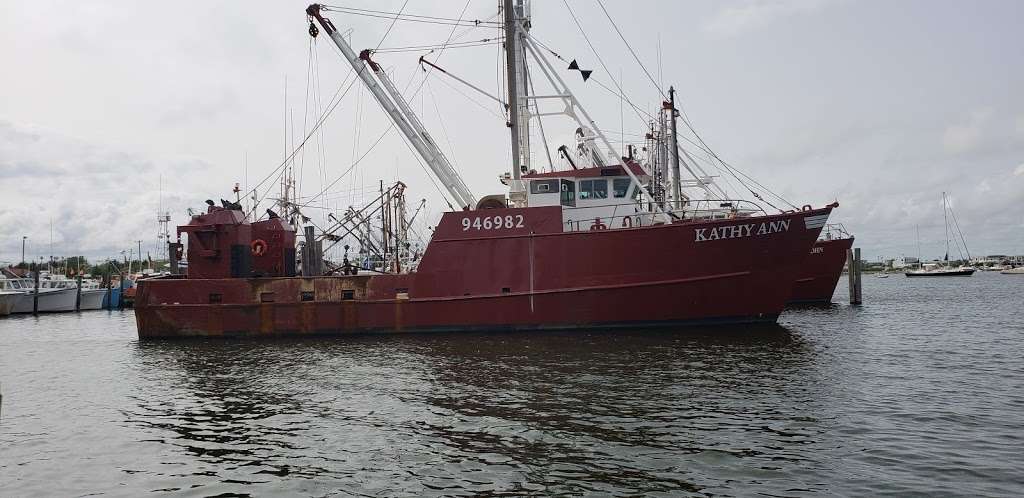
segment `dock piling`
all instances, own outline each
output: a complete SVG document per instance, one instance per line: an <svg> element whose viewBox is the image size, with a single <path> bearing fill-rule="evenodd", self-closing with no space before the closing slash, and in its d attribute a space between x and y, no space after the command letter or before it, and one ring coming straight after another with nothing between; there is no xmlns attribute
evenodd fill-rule
<svg viewBox="0 0 1024 498"><path fill-rule="evenodd" d="M81 295L82 277L80 273L76 277L76 300L75 311L80 311L81 299Z"/></svg>
<svg viewBox="0 0 1024 498"><path fill-rule="evenodd" d="M862 304L862 298L861 285L862 281L861 277L860 248L847 249L849 288L849 299L851 305L858 305Z"/></svg>
<svg viewBox="0 0 1024 498"><path fill-rule="evenodd" d="M33 277L34 282L33 305L33 315L38 314L39 288L39 267L37 266L36 270Z"/></svg>
<svg viewBox="0 0 1024 498"><path fill-rule="evenodd" d="M119 273L119 283L118 310L123 310L124 306L124 284L125 274L123 271Z"/></svg>

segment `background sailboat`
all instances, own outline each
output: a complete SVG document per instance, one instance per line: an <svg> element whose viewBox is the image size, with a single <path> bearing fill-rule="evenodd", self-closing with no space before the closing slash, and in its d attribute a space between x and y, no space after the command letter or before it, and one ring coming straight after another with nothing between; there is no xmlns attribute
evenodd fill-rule
<svg viewBox="0 0 1024 498"><path fill-rule="evenodd" d="M966 254L966 261L970 261L970 254L964 238L952 209L948 204L945 192L942 193L944 219L946 236L946 249L943 260L943 264L932 263L926 264L922 263L921 268L905 272L906 277L927 277L950 276L971 276L976 270L972 267L962 265L955 268L949 267L949 249L950 229L949 218L952 217L955 229L958 235L964 251ZM954 238L954 244L959 251L960 246ZM918 236L919 254L920 252L920 241ZM961 252L961 261L964 261L963 254Z"/></svg>

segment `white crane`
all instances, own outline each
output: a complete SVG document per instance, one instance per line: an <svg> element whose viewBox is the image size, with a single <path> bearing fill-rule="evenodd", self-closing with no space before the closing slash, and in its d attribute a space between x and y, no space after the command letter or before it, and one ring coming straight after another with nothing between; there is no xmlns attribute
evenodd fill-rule
<svg viewBox="0 0 1024 498"><path fill-rule="evenodd" d="M387 114L445 187L457 206L465 210L475 209L477 201L458 173L438 147L395 86L379 65L370 60L369 51L364 51L359 55L349 46L330 20L321 15L321 5L313 4L308 7L306 11L310 18L316 20L338 48ZM315 37L315 30L312 26L310 31ZM372 71L367 71L368 66Z"/></svg>

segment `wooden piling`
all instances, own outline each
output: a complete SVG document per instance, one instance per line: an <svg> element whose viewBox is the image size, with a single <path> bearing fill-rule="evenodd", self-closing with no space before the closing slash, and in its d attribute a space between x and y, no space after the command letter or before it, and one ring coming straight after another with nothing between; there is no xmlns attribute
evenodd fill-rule
<svg viewBox="0 0 1024 498"><path fill-rule="evenodd" d="M119 281L119 291L118 310L122 310L124 306L124 286L125 274L123 271L119 273L120 278Z"/></svg>
<svg viewBox="0 0 1024 498"><path fill-rule="evenodd" d="M111 276L109 273L104 279L106 290L105 308L109 310L113 307L111 300L112 288Z"/></svg>
<svg viewBox="0 0 1024 498"><path fill-rule="evenodd" d="M33 315L38 314L39 288L39 267L37 266L33 279L34 279L33 307Z"/></svg>
<svg viewBox="0 0 1024 498"><path fill-rule="evenodd" d="M848 264L849 298L850 304L854 305L858 305L862 304L862 294L861 290L862 278L862 274L860 260L860 248L847 249Z"/></svg>
<svg viewBox="0 0 1024 498"><path fill-rule="evenodd" d="M75 311L80 311L81 299L81 295L82 277L80 273L76 277L76 300Z"/></svg>

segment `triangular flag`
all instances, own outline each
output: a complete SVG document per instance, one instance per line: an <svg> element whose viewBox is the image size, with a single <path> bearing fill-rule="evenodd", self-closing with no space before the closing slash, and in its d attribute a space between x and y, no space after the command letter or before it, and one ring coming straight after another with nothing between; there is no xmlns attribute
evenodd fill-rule
<svg viewBox="0 0 1024 498"><path fill-rule="evenodd" d="M579 67L576 60L574 58L569 65L568 69L573 70L577 70L580 68Z"/></svg>
<svg viewBox="0 0 1024 498"><path fill-rule="evenodd" d="M591 70L582 70L580 71L584 81L585 81L589 78L593 71Z"/></svg>

